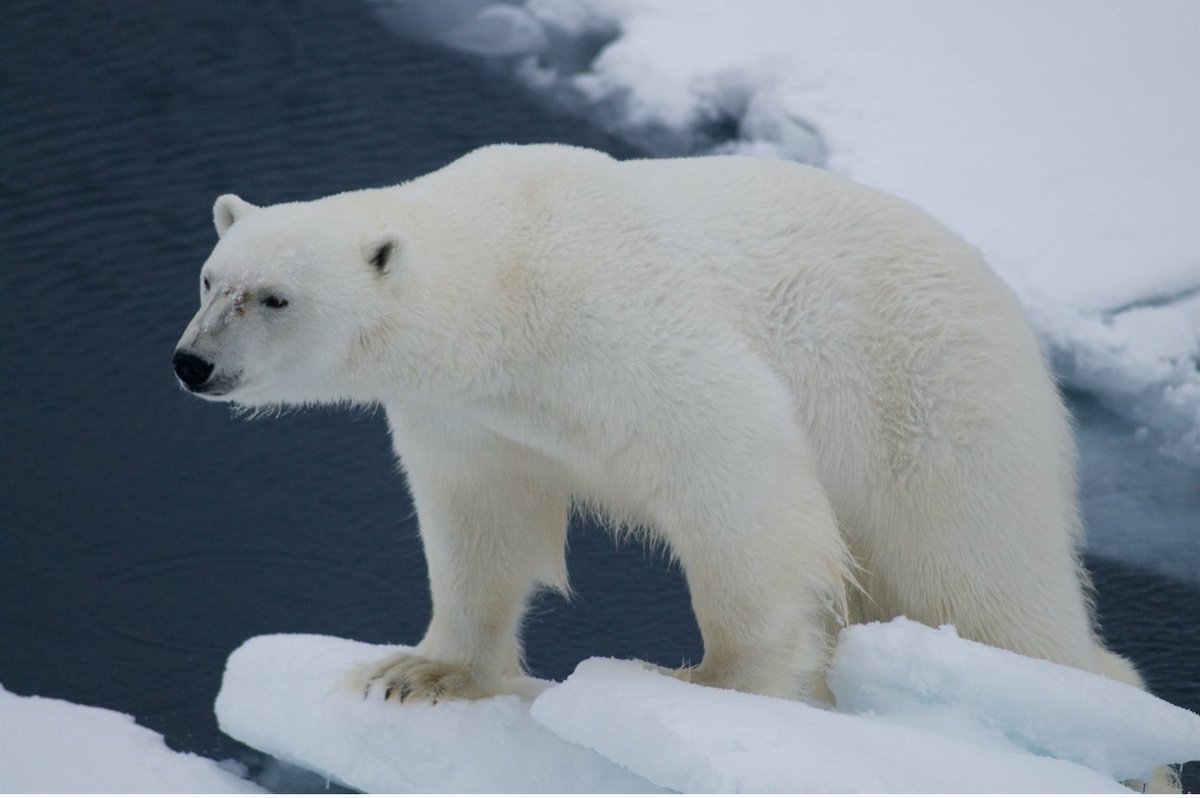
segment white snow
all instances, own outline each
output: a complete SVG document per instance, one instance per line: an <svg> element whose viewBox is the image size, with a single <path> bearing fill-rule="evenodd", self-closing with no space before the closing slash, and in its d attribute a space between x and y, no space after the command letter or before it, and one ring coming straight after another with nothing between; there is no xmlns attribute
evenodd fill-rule
<svg viewBox="0 0 1200 798"><path fill-rule="evenodd" d="M221 730L248 745L365 792L656 792L656 787L593 752L560 739L529 718L530 699L551 684L527 678L511 686L515 694L474 702L405 705L365 699L347 686L344 675L354 666L380 659L399 649L313 635L272 635L250 639L230 656L215 707Z"/></svg>
<svg viewBox="0 0 1200 798"><path fill-rule="evenodd" d="M132 717L110 710L79 705L55 699L17 696L0 687L0 793L222 793L263 792L257 786L236 776L212 761L192 754L175 752L167 747L161 735L136 724Z"/></svg>
<svg viewBox="0 0 1200 798"><path fill-rule="evenodd" d="M677 790L692 792L1120 792L1118 781L1169 760L1200 758L1200 718L1134 689L1092 675L960 640L950 629L936 630L900 620L849 629L838 650L834 673L839 710L683 683L633 662L589 659L561 685L525 679L511 685L514 694L477 702L404 705L364 699L346 686L345 672L396 649L319 636L279 635L253 638L231 655L215 709L224 731L248 744L350 786L369 791L603 792Z"/></svg>
<svg viewBox="0 0 1200 798"><path fill-rule="evenodd" d="M1200 464L1200 13L1194 0L1133 3L1123 0L850 0L530 0L509 5L457 0L442 40L475 52L510 55L528 84L586 113L611 130L660 154L729 150L810 161L914 201L974 243L1018 294L1067 384L1098 394L1155 433L1172 454ZM608 41L597 52L587 49L592 40Z"/></svg>

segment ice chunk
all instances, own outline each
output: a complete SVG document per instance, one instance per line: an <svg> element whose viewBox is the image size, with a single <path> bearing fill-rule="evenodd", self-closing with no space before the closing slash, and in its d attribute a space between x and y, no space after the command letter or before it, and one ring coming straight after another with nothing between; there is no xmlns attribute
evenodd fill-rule
<svg viewBox="0 0 1200 798"><path fill-rule="evenodd" d="M248 745L366 792L654 792L656 787L593 752L560 739L529 718L530 699L549 683L528 679L513 684L513 690L526 696L506 695L481 701L404 705L364 699L345 686L344 675L355 665L375 661L398 649L314 635L272 635L250 639L230 656L215 707L221 730Z"/></svg>
<svg viewBox="0 0 1200 798"><path fill-rule="evenodd" d="M1200 759L1200 716L1165 702L1137 688L1084 671L1028 657L959 638L952 627L933 628L905 619L845 628L842 632L829 681L840 711L868 713L917 727L980 727L997 732L1028 751L1073 761L1119 780L1146 778L1156 765Z"/></svg>
<svg viewBox="0 0 1200 798"><path fill-rule="evenodd" d="M979 745L870 718L847 715L797 702L687 684L634 663L594 659L586 661L562 684L544 691L533 703L532 716L564 739L590 747L659 785L684 792L1007 792L1122 792L1117 782L1075 763Z"/></svg>
<svg viewBox="0 0 1200 798"><path fill-rule="evenodd" d="M0 687L0 793L240 793L263 792L259 787L221 768L217 763L195 755L175 752L166 746L161 735L136 724L131 716L103 708L83 706L56 699L16 696Z"/></svg>
<svg viewBox="0 0 1200 798"><path fill-rule="evenodd" d="M250 639L230 657L216 709L222 729L245 743L353 787L371 791L647 792L667 789L691 792L1122 792L1118 779L1142 777L1153 765L1200 756L1200 718L1127 686L1087 673L961 640L949 629L935 630L902 619L844 631L830 680L839 700L839 710L684 683L634 662L592 659L560 685L529 679L512 682L513 694L476 702L400 705L362 699L343 682L347 671L396 649L312 635L279 635Z"/></svg>

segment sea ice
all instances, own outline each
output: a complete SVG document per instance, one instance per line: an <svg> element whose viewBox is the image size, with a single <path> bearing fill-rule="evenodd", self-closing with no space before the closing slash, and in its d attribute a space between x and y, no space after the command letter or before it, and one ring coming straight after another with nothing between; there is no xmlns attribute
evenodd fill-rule
<svg viewBox="0 0 1200 798"><path fill-rule="evenodd" d="M1157 765L1200 759L1200 716L1163 701L1142 690L1088 672L1027 657L959 638L952 627L933 628L902 618L891 622L852 626L842 630L833 667L827 679L840 711L873 715L921 728L977 727L980 740L994 731L1026 751L1076 762L1118 780L1145 779Z"/></svg>
<svg viewBox="0 0 1200 798"><path fill-rule="evenodd" d="M824 793L866 792L883 793L987 792L991 793L1120 792L1124 789L1111 779L1076 764L1021 752L981 746L938 733L902 727L883 719L847 715L793 701L752 695L684 683L631 662L595 659L584 662L563 684L546 691L533 703L533 717L564 738L596 750L660 786L683 792Z"/></svg>
<svg viewBox="0 0 1200 798"><path fill-rule="evenodd" d="M133 717L111 710L79 705L55 699L17 696L0 687L0 792L13 793L239 793L262 792L255 784L239 778L209 759L168 749L160 734L135 724Z"/></svg>
<svg viewBox="0 0 1200 798"><path fill-rule="evenodd" d="M840 703L838 710L684 683L634 662L597 659L586 661L561 685L530 679L513 682L513 694L477 702L401 705L363 698L346 687L344 676L354 665L375 660L396 649L312 635L276 635L250 639L230 657L216 709L223 730L249 745L352 786L369 791L698 792L1121 792L1117 779L1138 777L1153 765L1200 756L1200 718L1125 685L1082 672L961 640L949 629L935 630L903 620L849 628L838 647L831 683Z"/></svg>
<svg viewBox="0 0 1200 798"><path fill-rule="evenodd" d="M653 785L591 751L562 740L529 717L530 699L550 683L526 678L511 685L514 693L476 702L444 702L437 705L388 703L356 694L345 683L345 674L356 665L374 661L400 649L313 635L271 635L250 639L230 656L215 707L221 730L255 748L365 792L658 792Z"/></svg>

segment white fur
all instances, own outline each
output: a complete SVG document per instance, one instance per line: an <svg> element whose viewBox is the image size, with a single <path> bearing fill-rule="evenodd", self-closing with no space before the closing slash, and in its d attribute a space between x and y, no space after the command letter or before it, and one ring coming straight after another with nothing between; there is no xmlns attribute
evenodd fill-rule
<svg viewBox="0 0 1200 798"><path fill-rule="evenodd" d="M820 691L833 623L907 616L929 624L954 623L966 637L1140 684L1133 669L1097 642L1077 553L1080 539L1070 422L1037 345L1013 297L972 248L910 204L802 165L738 157L618 162L594 151L558 146L496 146L477 151L435 173L400 186L262 208L223 196L214 213L223 236L202 271L211 286L179 346L214 362L226 399L247 406L328 402L382 403L417 506L435 609L418 657L397 658L361 675L363 689L423 698L486 695L520 667L519 626L527 599L539 585L565 589L564 538L571 501L597 506L618 522L645 527L666 542L685 569L706 652L692 680L785 697ZM395 244L382 271L369 262L380 241ZM260 304L268 293L288 299L282 310Z"/></svg>

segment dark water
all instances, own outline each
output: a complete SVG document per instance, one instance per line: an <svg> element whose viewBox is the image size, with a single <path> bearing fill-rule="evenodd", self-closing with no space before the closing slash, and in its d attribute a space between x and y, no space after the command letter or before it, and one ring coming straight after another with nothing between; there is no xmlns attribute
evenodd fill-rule
<svg viewBox="0 0 1200 798"><path fill-rule="evenodd" d="M260 763L250 751L218 733L211 709L226 655L249 636L282 631L324 633L373 642L416 642L429 615L424 566L411 509L379 416L319 411L248 423L180 393L169 371L170 350L196 304L196 274L214 239L209 219L214 196L231 190L261 204L396 182L428 171L485 142L568 141L629 155L628 148L538 104L473 60L398 37L358 2L8 2L0 7L0 534L0 683L17 694L40 694L129 712L181 750ZM561 678L587 655L635 656L671 664L700 653L681 578L660 558L581 526L572 532L570 563L577 600L546 599L528 623L529 662L539 675ZM1112 645L1136 659L1160 696L1200 710L1200 589L1110 560L1095 560L1101 614ZM1125 430L1117 419L1079 397L1086 429Z"/></svg>

